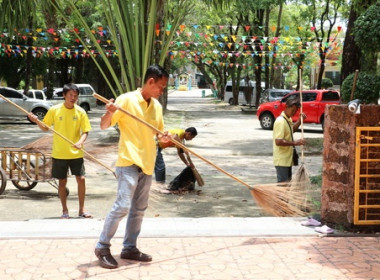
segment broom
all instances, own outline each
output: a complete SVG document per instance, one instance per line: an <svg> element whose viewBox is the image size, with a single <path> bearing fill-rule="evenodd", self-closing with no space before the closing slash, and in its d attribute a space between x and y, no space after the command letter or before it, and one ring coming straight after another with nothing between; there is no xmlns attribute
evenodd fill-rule
<svg viewBox="0 0 380 280"><path fill-rule="evenodd" d="M204 186L204 181L197 169L195 167L195 166L191 168L194 176L197 182L198 186ZM192 161L188 152L185 153L188 161L189 162L190 162L193 166Z"/></svg>
<svg viewBox="0 0 380 280"><path fill-rule="evenodd" d="M307 172L304 163L304 145L301 145L301 163L296 173L295 180L297 182L301 182L305 180L306 178ZM304 131L302 113L303 115L303 99L302 92L303 88L302 81L302 71L303 70L299 69L300 90L299 97L300 95L300 121L301 135L301 139L305 138L304 137Z"/></svg>
<svg viewBox="0 0 380 280"><path fill-rule="evenodd" d="M171 140L175 145L192 154L213 167L231 178L247 187L250 190L251 194L257 203L263 210L276 216L305 216L305 211L300 206L304 201L299 192L295 192L291 187L275 186L268 187L264 185L252 187L250 185L224 170L210 161L188 148L180 142L172 138ZM120 107L116 106L118 110L126 114L135 120L150 128L159 135L163 135L165 134L146 121L139 118ZM92 96L106 104L112 103L111 101L96 93Z"/></svg>
<svg viewBox="0 0 380 280"><path fill-rule="evenodd" d="M197 169L194 167L193 166L192 171L197 182L198 186L204 186L204 181Z"/></svg>
<svg viewBox="0 0 380 280"><path fill-rule="evenodd" d="M301 150L300 165L295 174L290 182L292 188L296 191L300 192L304 198L304 200L303 204L306 209L307 207L308 193L311 189L311 184L308 172L307 171L304 161L304 145L301 145ZM300 95L300 119L301 125L300 123L301 133L301 139L305 138L304 137L304 131L302 113L303 115L303 99L302 92L303 88L302 75L302 71L303 70L299 69L300 92L299 97Z"/></svg>
<svg viewBox="0 0 380 280"><path fill-rule="evenodd" d="M72 145L75 145L75 143L63 135L52 128L46 125L41 121L38 119L37 118L37 122L43 126L47 127L50 131L56 134ZM115 177L116 177L116 173L109 167L104 164L98 160L82 148L80 149L90 158L94 161L101 165L107 169L111 172L112 172ZM0 94L0 98L11 104L21 111L28 115L31 113L29 112L20 106L10 100L2 95L3 94Z"/></svg>

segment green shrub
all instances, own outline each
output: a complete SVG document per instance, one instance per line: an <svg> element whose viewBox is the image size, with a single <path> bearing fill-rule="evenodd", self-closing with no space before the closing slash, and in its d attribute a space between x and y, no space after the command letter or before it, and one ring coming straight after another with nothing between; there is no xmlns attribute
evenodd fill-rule
<svg viewBox="0 0 380 280"><path fill-rule="evenodd" d="M327 78L323 78L321 82L321 86L323 89L327 89L333 87L333 83L331 79Z"/></svg>
<svg viewBox="0 0 380 280"><path fill-rule="evenodd" d="M353 31L354 38L357 45L362 49L366 51L372 51L376 52L380 51L380 15L379 11L380 7L380 3L379 2L369 7L361 16L356 19Z"/></svg>
<svg viewBox="0 0 380 280"><path fill-rule="evenodd" d="M361 72L358 76L354 93L354 99L360 99L364 103L373 103L377 104L379 98L380 90L380 76L373 74ZM354 73L352 73L343 81L341 89L341 94L343 102L349 102L350 100L351 92L353 84L354 77Z"/></svg>

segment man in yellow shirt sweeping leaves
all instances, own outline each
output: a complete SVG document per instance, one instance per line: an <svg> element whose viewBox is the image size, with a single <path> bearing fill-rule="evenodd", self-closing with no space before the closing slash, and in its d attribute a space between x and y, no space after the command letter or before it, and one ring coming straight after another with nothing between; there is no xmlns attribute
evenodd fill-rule
<svg viewBox="0 0 380 280"><path fill-rule="evenodd" d="M52 177L58 179L59 184L58 191L63 210L61 218L65 219L69 218L69 213L66 201L66 189L68 168L70 168L72 174L75 175L78 186L79 212L79 216L85 218L92 218L91 214L85 212L84 208L85 192L85 182L84 153L81 149L88 136L88 132L91 130L91 126L86 111L76 104L78 99L79 91L78 87L74 84L66 84L63 88L63 92L64 102L56 105L50 108L43 120L43 124L37 121L37 117L32 113L29 114L29 119L34 122L44 131L48 131L50 126L54 126L54 130L68 139L72 141L76 145L73 145L55 133L53 137L52 158Z"/></svg>
<svg viewBox="0 0 380 280"><path fill-rule="evenodd" d="M161 141L161 139L158 135L157 152L155 166L154 170L155 172L155 179L157 183L164 184L166 179L166 168L164 160L162 154L162 150L169 147L175 147L174 143L170 141ZM169 135L174 139L181 143L185 140L189 141L193 139L197 135L197 131L194 127L190 127L185 130L183 129L173 129L169 130ZM187 166L194 168L194 166L188 153L181 148L177 147L177 153L179 157L183 162ZM186 153L186 158L185 156Z"/></svg>

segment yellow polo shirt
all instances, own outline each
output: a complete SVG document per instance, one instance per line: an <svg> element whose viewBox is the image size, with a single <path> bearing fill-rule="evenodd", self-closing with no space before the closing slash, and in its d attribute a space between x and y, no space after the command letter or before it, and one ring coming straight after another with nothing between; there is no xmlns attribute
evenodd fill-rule
<svg viewBox="0 0 380 280"><path fill-rule="evenodd" d="M283 139L288 141L292 141L292 135L293 131L288 126L293 127L293 123L292 119L287 117L283 111L280 116L276 120L274 124L273 131L273 160L274 166L282 166L287 167L292 166L293 146L279 146L275 144L275 139Z"/></svg>
<svg viewBox="0 0 380 280"><path fill-rule="evenodd" d="M120 167L134 165L139 166L145 174L152 175L154 168L156 153L156 145L155 138L156 132L142 123L136 120L119 110L118 110L112 115L111 125L119 124L118 125L120 133L118 157L116 165ZM138 118L147 122L159 130L162 131L164 127L162 112L162 107L158 100L151 98L149 104L144 99L141 94L141 90L140 88L135 91L123 94L116 99L115 103L122 108Z"/></svg>
<svg viewBox="0 0 380 280"><path fill-rule="evenodd" d="M66 108L63 103L52 106L43 119L43 123L50 127L53 126L55 131L56 131L70 140L75 143L79 140L82 134L91 131L91 126L88 117L84 109L75 104L74 108L70 109ZM53 138L52 157L58 159L71 159L82 158L84 155L83 151L72 147L72 144L65 140L54 132Z"/></svg>
<svg viewBox="0 0 380 280"><path fill-rule="evenodd" d="M180 142L184 142L183 141L185 137L185 130L183 129L171 129L168 131L170 135L178 135ZM168 147L175 147L175 145L174 143L170 141L165 143L159 141L158 145L159 143L160 148L164 149Z"/></svg>

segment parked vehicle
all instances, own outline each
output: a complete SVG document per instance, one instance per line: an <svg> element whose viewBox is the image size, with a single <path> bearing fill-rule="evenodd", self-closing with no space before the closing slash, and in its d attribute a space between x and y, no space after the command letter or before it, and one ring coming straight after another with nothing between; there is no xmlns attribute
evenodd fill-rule
<svg viewBox="0 0 380 280"><path fill-rule="evenodd" d="M339 92L334 90L306 90L302 91L303 105L303 111L307 116L303 123L312 123L321 124L324 128L324 116L325 106L332 104L340 104L341 101ZM273 125L275 120L281 113L285 108L286 101L290 98L299 98L299 91L295 91L290 93L281 99L276 101L264 103L259 106L256 114L262 128L269 130L273 129ZM293 121L297 121L299 117L299 110L293 118Z"/></svg>
<svg viewBox="0 0 380 280"><path fill-rule="evenodd" d="M282 99L284 96L293 91L285 89L265 89L261 95L259 104L261 104L266 102L270 102Z"/></svg>
<svg viewBox="0 0 380 280"><path fill-rule="evenodd" d="M7 87L0 87L0 94L24 109L29 112L33 112L40 120L42 120L51 106L53 105L51 102L43 100L29 98L15 89ZM16 118L27 118L28 119L25 113L12 104L0 98L0 118L9 118L11 119Z"/></svg>
<svg viewBox="0 0 380 280"><path fill-rule="evenodd" d="M33 99L47 100L46 96L43 90L31 89L27 92L26 96ZM24 90L19 90L19 92L24 93Z"/></svg>
<svg viewBox="0 0 380 280"><path fill-rule="evenodd" d="M95 92L91 85L87 84L75 84L79 87L79 92L78 105L82 107L86 112L90 111L91 109L97 106L96 99L91 95ZM63 94L63 88L56 88L53 93L53 98L48 100L51 100L53 104L57 104L62 102L64 101Z"/></svg>
<svg viewBox="0 0 380 280"><path fill-rule="evenodd" d="M256 82L251 80L247 83L243 78L240 82L239 87L238 104L241 105L247 105L247 101L246 101L244 93L245 88L249 86L252 88L251 103L251 104L255 104L256 96ZM224 101L230 104L231 105L233 105L232 81L227 81L227 83L225 89ZM264 88L265 87L265 83L263 81L260 87Z"/></svg>

